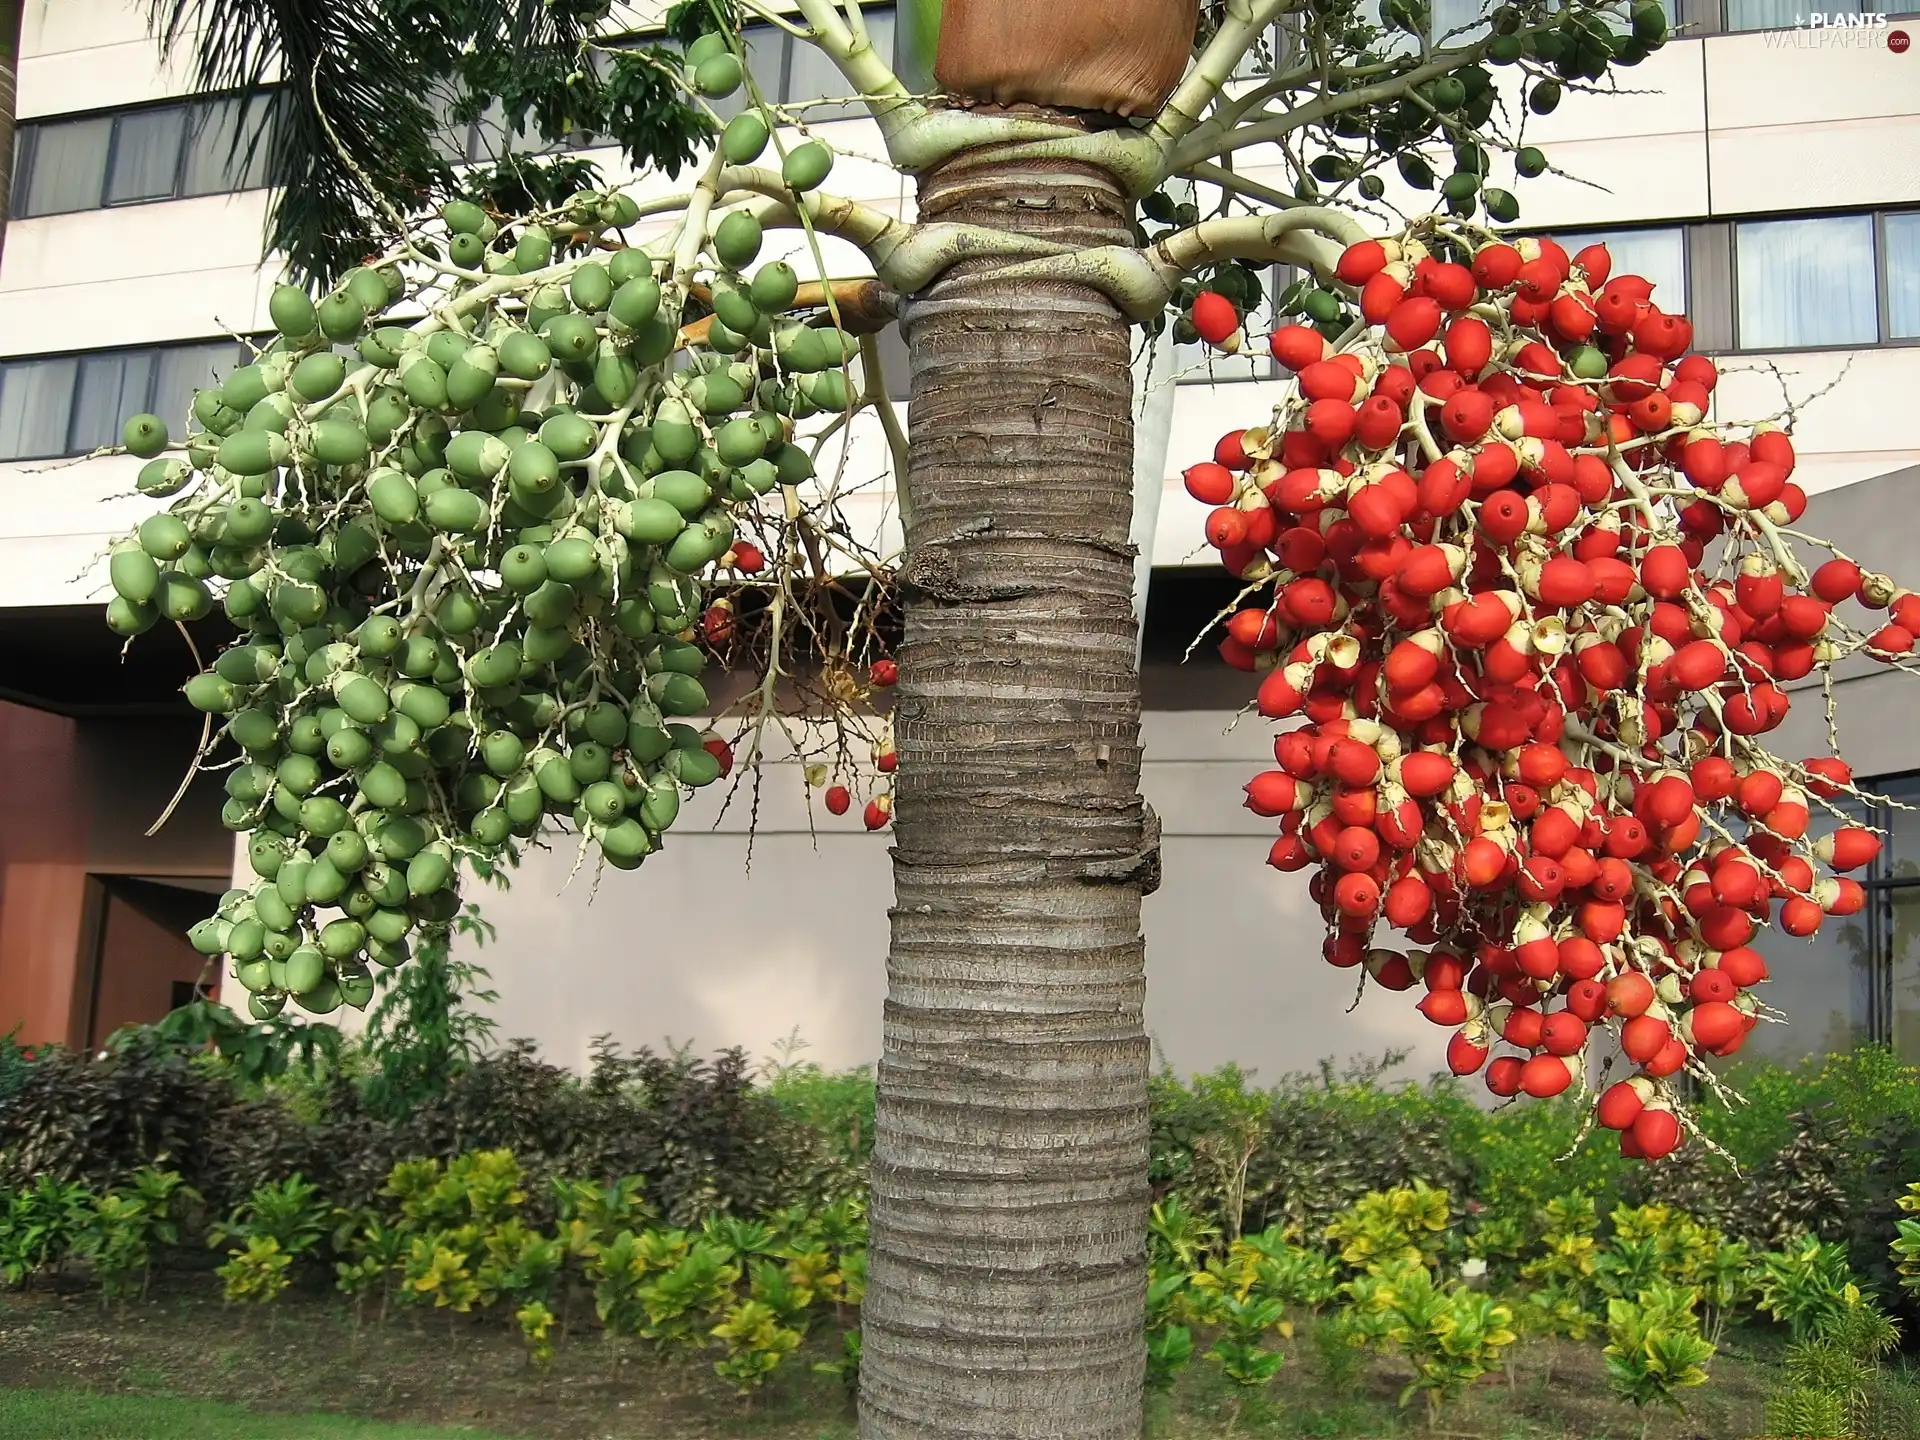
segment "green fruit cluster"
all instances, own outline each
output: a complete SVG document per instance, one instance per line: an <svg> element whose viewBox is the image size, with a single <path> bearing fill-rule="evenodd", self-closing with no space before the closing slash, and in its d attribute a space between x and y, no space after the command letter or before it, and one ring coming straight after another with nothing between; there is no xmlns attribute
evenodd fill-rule
<svg viewBox="0 0 1920 1440"><path fill-rule="evenodd" d="M138 489L171 502L111 550L108 624L122 636L223 610L243 634L184 688L190 704L222 721L226 825L247 833L256 884L230 892L191 938L204 953L229 955L257 1018L275 1016L290 998L316 1014L370 1000L374 967L400 964L423 927L445 926L458 913L461 864L495 867L552 819L569 820L611 866L634 869L660 846L686 791L715 782L730 762L724 745L689 722L710 710L696 625L741 524L767 492L811 478L810 454L792 441L795 420L848 404L844 367L857 342L788 318L799 280L784 262L758 266L760 227L747 214L729 213L710 236L712 317L708 349L680 349L685 303L644 249L617 249L556 261L552 236L533 224L506 233L475 206L455 201L443 211L454 265L472 264L470 280L432 273L425 320L384 322L411 288L397 267L358 269L322 299L281 286L269 306L279 338L217 387L197 393L185 446L171 446L159 417L133 416L125 444L147 460ZM569 208L605 227L627 218L619 197L588 197Z"/></svg>

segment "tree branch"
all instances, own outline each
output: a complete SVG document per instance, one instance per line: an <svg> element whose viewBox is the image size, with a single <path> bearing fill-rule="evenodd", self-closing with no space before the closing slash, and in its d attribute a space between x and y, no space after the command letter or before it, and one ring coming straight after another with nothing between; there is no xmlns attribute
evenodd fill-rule
<svg viewBox="0 0 1920 1440"><path fill-rule="evenodd" d="M1172 150L1169 169L1182 173L1201 161L1218 158L1252 145L1279 140L1304 127L1345 112L1402 96L1426 81L1445 75L1484 57L1489 41L1482 41L1470 46L1436 52L1424 63L1373 84L1343 91L1332 87L1319 98L1275 115L1263 109L1253 121L1226 125L1216 118L1198 127Z"/></svg>
<svg viewBox="0 0 1920 1440"><path fill-rule="evenodd" d="M1244 57L1279 16L1296 8L1295 0L1228 0L1226 19L1147 130L1165 155L1171 155L1177 143L1201 124L1206 108L1219 97Z"/></svg>
<svg viewBox="0 0 1920 1440"><path fill-rule="evenodd" d="M1100 247L1022 263L995 272L996 278L1040 279L1085 285L1102 293L1136 321L1146 320L1162 309L1188 273L1221 260L1239 258L1290 262L1312 269L1324 279L1330 278L1341 249L1367 236L1366 230L1350 215L1324 208L1304 206L1275 214L1217 219L1165 237L1144 251L1118 246Z"/></svg>
<svg viewBox="0 0 1920 1440"><path fill-rule="evenodd" d="M858 34L842 19L831 0L797 0L797 7L807 20L812 32L811 42L830 57L846 79L855 87L877 123L892 155L895 137L928 113L927 108L914 98L875 49L862 21Z"/></svg>

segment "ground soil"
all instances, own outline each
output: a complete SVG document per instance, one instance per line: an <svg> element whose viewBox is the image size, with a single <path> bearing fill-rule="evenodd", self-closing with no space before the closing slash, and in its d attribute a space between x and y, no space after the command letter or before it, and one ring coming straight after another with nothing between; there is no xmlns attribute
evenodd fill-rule
<svg viewBox="0 0 1920 1440"><path fill-rule="evenodd" d="M289 1294L263 1312L224 1306L210 1276L169 1277L153 1300L103 1310L93 1294L54 1288L0 1296L0 1385L68 1388L110 1393L203 1397L284 1413L330 1412L409 1423L469 1426L522 1440L842 1440L853 1435L852 1407L837 1377L813 1372L810 1362L834 1358L838 1346L825 1336L780 1371L749 1405L716 1377L705 1358L663 1361L644 1346L609 1346L591 1331L562 1342L549 1366L529 1366L519 1339L497 1320L427 1314L356 1327L343 1301L329 1293ZM1407 1377L1387 1362L1366 1360L1350 1376L1328 1377L1301 1341L1273 1386L1250 1398L1198 1356L1172 1395L1152 1400L1150 1435L1175 1440L1238 1434L1328 1439L1420 1436L1427 1433L1418 1401L1404 1411L1395 1403ZM1489 1376L1442 1416L1437 1433L1474 1440L1637 1440L1642 1418L1608 1394L1598 1342L1527 1347L1512 1376ZM1690 1393L1687 1414L1652 1417L1651 1440L1748 1440L1759 1435L1771 1344L1736 1334L1714 1361L1712 1383Z"/></svg>

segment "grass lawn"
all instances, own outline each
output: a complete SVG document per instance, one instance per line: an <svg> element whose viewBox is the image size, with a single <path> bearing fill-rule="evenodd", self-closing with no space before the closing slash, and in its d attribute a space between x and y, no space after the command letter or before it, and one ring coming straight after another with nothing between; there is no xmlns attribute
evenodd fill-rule
<svg viewBox="0 0 1920 1440"><path fill-rule="evenodd" d="M263 1414L212 1402L171 1398L104 1395L70 1390L0 1389L0 1435L47 1440L441 1440L458 1435L494 1440L490 1432L377 1422L332 1415L294 1416Z"/></svg>

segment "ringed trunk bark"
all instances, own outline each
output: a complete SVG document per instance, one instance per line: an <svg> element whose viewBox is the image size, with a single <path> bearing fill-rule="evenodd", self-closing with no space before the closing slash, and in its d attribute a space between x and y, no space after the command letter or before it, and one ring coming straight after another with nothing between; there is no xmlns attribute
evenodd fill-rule
<svg viewBox="0 0 1920 1440"><path fill-rule="evenodd" d="M860 1431L865 1440L1136 1440L1141 1432L1148 1118L1141 897L1158 881L1157 825L1139 797L1139 689L1133 597L1131 380L1128 324L1103 296L1077 286L994 279L999 261L960 266L907 305L903 326L912 359L911 513L902 578L906 629L894 717L899 754L891 957L872 1178L870 1282L863 1310ZM993 226L1085 246L1130 243L1131 202L1105 172L1063 162L971 162L964 155L922 181L921 218Z"/></svg>

